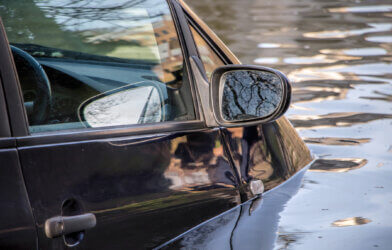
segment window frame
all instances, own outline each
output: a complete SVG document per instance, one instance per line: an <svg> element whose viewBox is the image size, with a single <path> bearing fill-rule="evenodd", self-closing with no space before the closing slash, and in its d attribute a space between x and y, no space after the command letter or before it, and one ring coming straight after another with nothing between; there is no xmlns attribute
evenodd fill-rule
<svg viewBox="0 0 392 250"><path fill-rule="evenodd" d="M145 124L133 124L118 126L95 128L80 128L73 130L64 130L50 131L39 133L30 133L26 111L24 106L21 88L6 34L2 23L0 22L0 58L0 71L3 81L4 90L7 102L7 106L10 116L10 123L12 132L11 136L16 137L18 146L27 146L91 140L129 136L146 135L158 135L161 133L191 131L198 131L206 129L205 123L202 119L201 109L199 107L192 69L190 65L189 58L197 53L190 30L183 25L186 20L183 10L177 1L173 0L167 0L167 2L177 34L184 60L184 67L187 71L189 86L191 92L192 100L195 116L195 120L175 121L166 121L157 123Z"/></svg>
<svg viewBox="0 0 392 250"><path fill-rule="evenodd" d="M222 61L223 65L225 65L232 64L228 61L227 57L222 56L222 52L217 49L206 36L204 32L199 28L193 20L188 17L187 16L188 25L195 30L195 31L204 41L207 45L218 58ZM197 48L198 57L203 67L200 68L202 72L203 76L207 82L211 81L209 80L206 72L204 63L201 57L200 52L195 39L192 32L191 31L194 43Z"/></svg>
<svg viewBox="0 0 392 250"><path fill-rule="evenodd" d="M0 76L0 140L5 137L10 137L11 133L9 125L8 114L6 107L6 104L3 89L1 78Z"/></svg>
<svg viewBox="0 0 392 250"><path fill-rule="evenodd" d="M194 29L206 43L211 49L225 65L232 64L233 64L230 60L217 46L213 41L195 21L196 20L192 19L188 14L187 17L188 25ZM201 57L199 53L199 50L197 50L198 56L201 60ZM193 39L196 46L197 48L197 45L194 38ZM192 36L193 38L193 33Z"/></svg>

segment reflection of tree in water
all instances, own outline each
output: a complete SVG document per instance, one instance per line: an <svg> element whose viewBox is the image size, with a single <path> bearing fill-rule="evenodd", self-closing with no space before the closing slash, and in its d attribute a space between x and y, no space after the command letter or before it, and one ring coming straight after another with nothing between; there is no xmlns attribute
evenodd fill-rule
<svg viewBox="0 0 392 250"><path fill-rule="evenodd" d="M278 235L277 246L279 250L288 249L293 245L296 244L303 234L306 234L306 232L295 232L293 233L281 233Z"/></svg>
<svg viewBox="0 0 392 250"><path fill-rule="evenodd" d="M226 76L222 103L223 115L224 119L229 120L251 119L257 117L269 115L274 112L274 111L281 100L282 87L280 79L275 75L269 72L251 71L233 71L226 74Z"/></svg>

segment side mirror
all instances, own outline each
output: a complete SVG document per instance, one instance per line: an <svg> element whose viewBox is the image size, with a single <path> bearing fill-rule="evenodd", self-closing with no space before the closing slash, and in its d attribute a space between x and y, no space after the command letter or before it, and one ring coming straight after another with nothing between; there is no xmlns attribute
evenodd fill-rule
<svg viewBox="0 0 392 250"><path fill-rule="evenodd" d="M264 67L248 65L227 65L217 68L213 73L210 88L211 104L216 121L219 125L229 127L252 125L274 121L285 113L290 105L291 93L291 86L286 76L279 71Z"/></svg>
<svg viewBox="0 0 392 250"><path fill-rule="evenodd" d="M79 120L84 123L86 127L98 127L115 126L137 124L152 123L164 121L166 110L164 104L164 96L158 85L151 82L140 82L108 91L88 99L80 105L78 112Z"/></svg>

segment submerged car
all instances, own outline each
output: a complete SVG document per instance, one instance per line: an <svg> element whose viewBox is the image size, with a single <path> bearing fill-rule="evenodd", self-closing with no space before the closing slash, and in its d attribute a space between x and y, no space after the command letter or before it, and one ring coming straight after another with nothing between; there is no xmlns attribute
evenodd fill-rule
<svg viewBox="0 0 392 250"><path fill-rule="evenodd" d="M218 249L242 248L250 235L246 225L258 222L250 215L259 206L263 206L263 193L285 192L285 197L278 197L267 215L271 220L257 247L268 248L274 237L279 206L299 188L302 173L312 161L311 153L283 114L290 106L291 88L287 78L280 72L266 67L243 65L205 24L181 1L172 0L60 1L29 1L16 0L0 3L0 75L0 248L5 249L126 249L175 248Z"/></svg>

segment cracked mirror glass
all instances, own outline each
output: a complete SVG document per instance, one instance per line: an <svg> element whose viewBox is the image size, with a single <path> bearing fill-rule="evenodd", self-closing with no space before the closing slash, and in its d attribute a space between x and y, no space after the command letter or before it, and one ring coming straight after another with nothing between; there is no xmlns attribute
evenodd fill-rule
<svg viewBox="0 0 392 250"><path fill-rule="evenodd" d="M255 70L234 70L224 74L221 79L221 108L222 118L227 121L239 121L264 118L272 114L279 108L279 106L282 100L283 92L283 85L281 79L275 74L267 71Z"/></svg>

